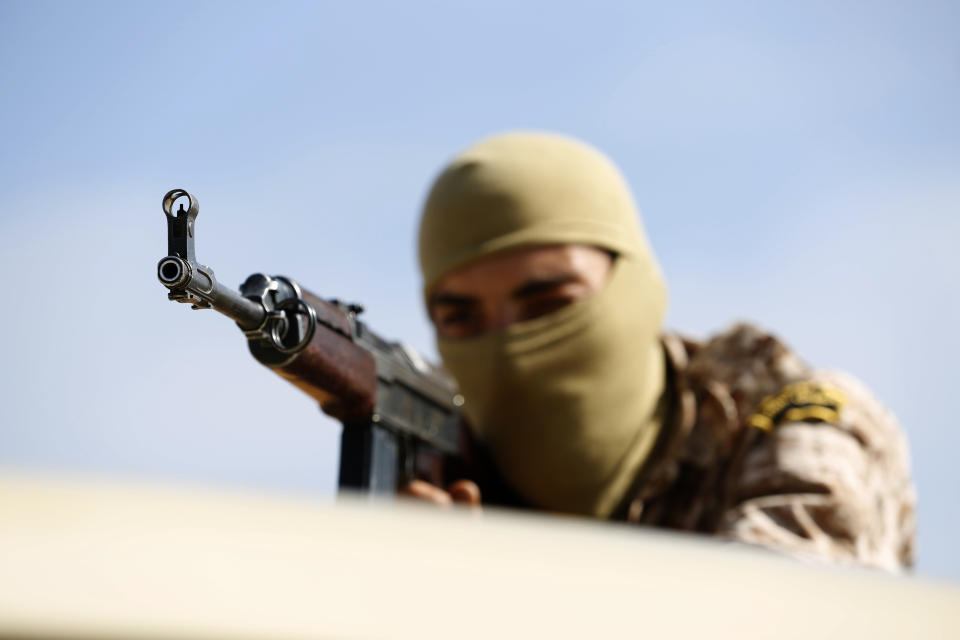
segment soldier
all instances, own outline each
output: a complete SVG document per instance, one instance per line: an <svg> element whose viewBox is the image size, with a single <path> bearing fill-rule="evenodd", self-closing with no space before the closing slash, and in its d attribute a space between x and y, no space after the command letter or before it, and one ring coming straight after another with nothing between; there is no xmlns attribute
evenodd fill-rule
<svg viewBox="0 0 960 640"><path fill-rule="evenodd" d="M456 157L438 176L424 205L419 238L425 297L443 364L458 381L471 430L487 451L510 496L490 484L461 481L444 490L414 481L407 494L434 501L485 501L705 533L776 549L793 555L899 571L912 565L914 499L905 440L894 418L851 376L812 370L776 337L748 324L739 324L701 343L662 331L667 292L626 184L609 159L583 143L553 134L514 133L488 138Z"/></svg>

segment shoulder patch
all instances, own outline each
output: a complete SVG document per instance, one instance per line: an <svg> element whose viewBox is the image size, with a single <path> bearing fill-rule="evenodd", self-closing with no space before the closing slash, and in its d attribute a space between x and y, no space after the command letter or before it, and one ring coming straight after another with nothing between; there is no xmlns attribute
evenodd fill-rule
<svg viewBox="0 0 960 640"><path fill-rule="evenodd" d="M777 393L764 398L747 420L746 425L770 432L780 424L787 422L808 421L838 423L840 410L847 401L846 395L837 388L823 383L805 381L789 384Z"/></svg>

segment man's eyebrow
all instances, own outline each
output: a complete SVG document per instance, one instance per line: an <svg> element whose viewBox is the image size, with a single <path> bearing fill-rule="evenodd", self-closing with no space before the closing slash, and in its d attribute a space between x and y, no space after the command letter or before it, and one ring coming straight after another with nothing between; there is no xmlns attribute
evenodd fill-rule
<svg viewBox="0 0 960 640"><path fill-rule="evenodd" d="M511 298L519 299L549 291L568 283L581 281L575 274L564 274L552 277L529 280L511 293Z"/></svg>
<svg viewBox="0 0 960 640"><path fill-rule="evenodd" d="M439 293L431 297L430 304L434 304L454 306L462 306L474 304L478 302L477 298L467 295L451 293Z"/></svg>

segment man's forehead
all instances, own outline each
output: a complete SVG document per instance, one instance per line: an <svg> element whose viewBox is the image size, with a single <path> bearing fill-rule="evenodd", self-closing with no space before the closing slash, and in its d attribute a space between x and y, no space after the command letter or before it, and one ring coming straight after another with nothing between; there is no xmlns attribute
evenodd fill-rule
<svg viewBox="0 0 960 640"><path fill-rule="evenodd" d="M442 278L435 288L435 294L481 282L485 284L503 283L507 289L507 284L530 279L552 278L575 271L581 260L581 252L593 249L582 245L569 244L561 245L550 245L521 247L491 254L453 270Z"/></svg>
<svg viewBox="0 0 960 640"><path fill-rule="evenodd" d="M505 297L515 293L526 285L540 283L581 280L584 275L609 265L609 252L595 247L578 244L554 244L516 248L492 254L456 269L442 278L431 292L430 303L462 303L468 298L479 296Z"/></svg>

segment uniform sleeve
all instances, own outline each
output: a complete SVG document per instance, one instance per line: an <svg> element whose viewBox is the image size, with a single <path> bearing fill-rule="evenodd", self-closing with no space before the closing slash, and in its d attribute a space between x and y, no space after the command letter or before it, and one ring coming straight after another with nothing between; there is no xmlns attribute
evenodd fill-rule
<svg viewBox="0 0 960 640"><path fill-rule="evenodd" d="M724 515L720 533L730 538L799 556L839 564L854 564L898 572L910 567L913 561L915 500L905 439L893 415L881 406L861 383L847 375L836 373L816 374L814 382L840 391L844 400L833 420L782 421L756 439L746 452L732 479L732 506Z"/></svg>

